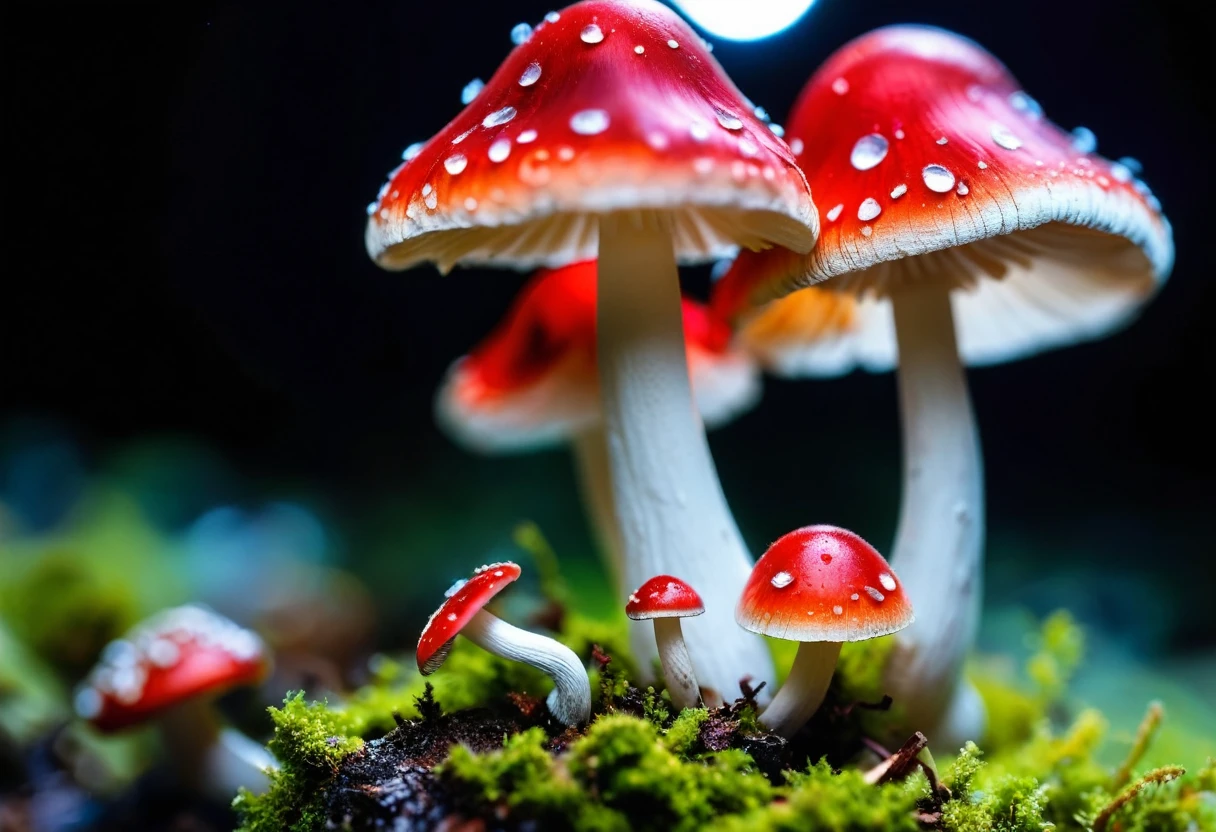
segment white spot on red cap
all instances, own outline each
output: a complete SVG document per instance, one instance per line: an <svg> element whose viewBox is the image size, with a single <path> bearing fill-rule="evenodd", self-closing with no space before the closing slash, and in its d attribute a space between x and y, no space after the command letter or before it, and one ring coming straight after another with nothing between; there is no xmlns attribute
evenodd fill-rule
<svg viewBox="0 0 1216 832"><path fill-rule="evenodd" d="M897 584L894 578L888 573L883 572L879 576L879 583L888 591L893 591L897 588Z"/></svg>
<svg viewBox="0 0 1216 832"><path fill-rule="evenodd" d="M893 188L890 194L891 198L897 199L907 193L908 188L906 184L902 183Z"/></svg>
<svg viewBox="0 0 1216 832"><path fill-rule="evenodd" d="M873 198L866 198L860 205L858 211L858 219L864 222L867 222L876 218L880 215L882 209L878 202Z"/></svg>
<svg viewBox="0 0 1216 832"><path fill-rule="evenodd" d="M842 77L838 77L831 83L831 89L838 95L845 95L849 89L848 81Z"/></svg>
<svg viewBox="0 0 1216 832"><path fill-rule="evenodd" d="M838 204L826 212L825 216L828 221L836 221L841 214L844 208L844 204Z"/></svg>

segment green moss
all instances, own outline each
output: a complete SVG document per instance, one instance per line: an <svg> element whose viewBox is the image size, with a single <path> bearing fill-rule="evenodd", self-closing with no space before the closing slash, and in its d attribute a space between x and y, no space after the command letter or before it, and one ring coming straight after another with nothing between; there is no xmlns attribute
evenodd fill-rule
<svg viewBox="0 0 1216 832"><path fill-rule="evenodd" d="M837 832L865 832L869 830L882 830L892 832L914 832L922 828L916 818L917 802L928 795L928 786L923 776L919 774L905 782L879 786L868 785L858 771L835 772L823 761L801 772L788 775L788 785L776 792L783 800L726 820L720 827L728 832L781 832L799 830L819 830Z"/></svg>
<svg viewBox="0 0 1216 832"><path fill-rule="evenodd" d="M702 725L709 716L708 710L700 708L690 708L684 710L677 716L663 736L663 742L669 750L678 756L684 758L690 757L698 741Z"/></svg>

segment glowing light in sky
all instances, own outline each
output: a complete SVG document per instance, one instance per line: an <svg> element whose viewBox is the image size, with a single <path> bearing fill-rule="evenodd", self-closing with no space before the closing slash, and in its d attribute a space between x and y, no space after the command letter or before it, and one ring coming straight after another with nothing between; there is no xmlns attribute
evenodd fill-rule
<svg viewBox="0 0 1216 832"><path fill-rule="evenodd" d="M789 27L805 14L815 0L671 0L674 4L698 26L714 36L730 40L749 41L771 36Z"/></svg>

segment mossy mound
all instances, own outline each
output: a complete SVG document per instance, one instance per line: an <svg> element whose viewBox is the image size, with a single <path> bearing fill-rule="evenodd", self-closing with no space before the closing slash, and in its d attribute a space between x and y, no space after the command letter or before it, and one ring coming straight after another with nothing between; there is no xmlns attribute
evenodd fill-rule
<svg viewBox="0 0 1216 832"><path fill-rule="evenodd" d="M1211 759L1191 761L1193 773L1176 767L1136 772L1162 714L1153 707L1127 759L1115 768L1097 761L1106 722L1091 710L1062 722L1060 696L1080 656L1081 638L1069 619L1058 615L1045 624L1022 689L978 678L994 720L986 756L972 743L939 768L926 753L891 757L901 763L886 768L873 740L891 715L874 698L883 645L861 648L842 662L827 701L808 727L789 742L763 731L746 696L725 709L674 712L664 695L628 683L634 671L622 651L614 661L587 636L587 622L565 621L563 639L596 664L594 719L582 729L566 729L550 720L542 703L547 681L529 669L499 661L460 642L432 687L389 661L380 662L376 681L339 706L305 702L298 694L272 712L277 730L270 746L284 764L267 794L241 794L235 801L244 832L432 828L609 830L945 830L949 832L1020 832L1024 830L1170 832L1216 829L1216 776ZM620 651L620 639L601 626L595 634Z"/></svg>

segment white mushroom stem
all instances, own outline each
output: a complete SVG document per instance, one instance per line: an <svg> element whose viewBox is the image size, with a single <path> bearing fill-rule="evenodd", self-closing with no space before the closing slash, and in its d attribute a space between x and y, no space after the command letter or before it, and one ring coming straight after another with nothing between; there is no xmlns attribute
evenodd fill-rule
<svg viewBox="0 0 1216 832"><path fill-rule="evenodd" d="M979 740L984 724L984 713L962 676L964 659L974 643L980 615L984 526L983 472L978 433L958 352L948 285L930 285L894 291L892 301L899 352L898 378L903 440L904 483L898 528L890 559L914 608L916 621L898 634L887 674L888 690L907 717L909 728L923 731L939 747L956 748L967 739Z"/></svg>
<svg viewBox="0 0 1216 832"><path fill-rule="evenodd" d="M174 769L183 783L218 800L227 801L232 799L240 787L258 793L269 786L268 771L278 768L278 763L264 747L234 729L222 727L210 696L190 700L166 711L155 720L166 752Z"/></svg>
<svg viewBox="0 0 1216 832"><path fill-rule="evenodd" d="M656 574L675 574L699 589L707 612L684 626L686 642L700 685L731 701L739 694L739 680L748 676L755 682L774 680L773 664L763 639L738 627L733 619L737 596L753 566L724 497L691 392L684 339L679 284L671 234L656 215L631 214L609 215L600 220L597 303L598 366L613 496L622 542L622 577L617 589L623 605L631 591ZM643 621L631 624L631 643L637 655L647 656L652 633Z"/></svg>
<svg viewBox="0 0 1216 832"><path fill-rule="evenodd" d="M583 431L573 438L572 447L582 501L589 516L599 545L607 562L614 581L620 584L622 571L622 543L613 502L606 441L603 430L597 426ZM653 648L650 652L653 658Z"/></svg>
<svg viewBox="0 0 1216 832"><path fill-rule="evenodd" d="M654 634L666 686L673 704L680 709L699 707L702 702L693 666L682 634L681 617L663 617L653 619ZM721 700L706 704L710 707L720 706Z"/></svg>
<svg viewBox="0 0 1216 832"><path fill-rule="evenodd" d="M527 664L539 669L553 680L555 687L546 700L549 710L562 724L575 725L586 723L590 716L591 696L590 683L586 668L573 651L553 639L518 628L481 609L461 630L461 634L485 650L502 658Z"/></svg>
<svg viewBox="0 0 1216 832"><path fill-rule="evenodd" d="M773 732L787 738L792 737L813 715L823 701L835 670L841 647L840 642L801 642L788 676L768 707L761 712L760 722Z"/></svg>

